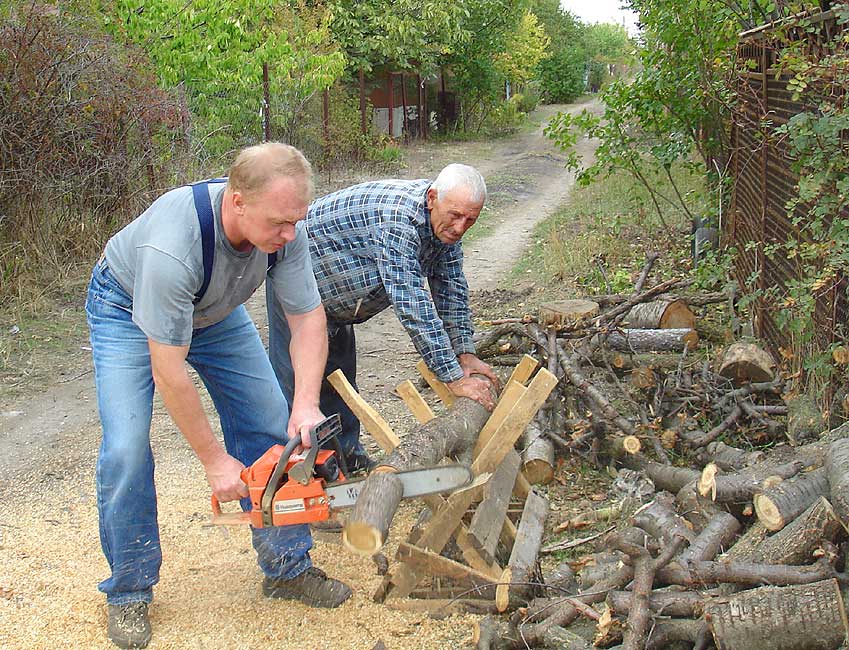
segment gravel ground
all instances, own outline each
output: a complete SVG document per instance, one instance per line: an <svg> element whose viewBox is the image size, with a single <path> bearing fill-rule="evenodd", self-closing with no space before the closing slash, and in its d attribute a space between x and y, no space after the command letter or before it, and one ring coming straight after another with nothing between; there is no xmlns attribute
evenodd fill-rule
<svg viewBox="0 0 849 650"><path fill-rule="evenodd" d="M152 442L157 463L157 484L164 563L151 612L154 634L150 649L181 648L228 649L266 647L305 650L316 648L369 649L380 639L390 650L456 648L470 637L473 617L454 617L440 621L373 603L370 597L381 581L372 562L347 553L332 535L317 536L312 556L316 565L354 587L354 597L340 609L328 611L262 598L259 574L247 529L209 526L209 491L200 465L159 403L155 407ZM107 566L100 550L94 492L94 465L100 436L89 364L82 339L73 346L80 361L50 387L32 386L24 397L0 397L0 627L0 649L113 648L105 635L105 602L95 585L106 576ZM409 153L406 178L431 176L448 162L459 161L477 165L492 187L492 229L466 247L466 273L475 292L489 300L525 246L535 223L555 210L568 196L572 178L563 169L563 160L537 130L490 142L455 145L422 144ZM408 338L390 311L357 328L361 393L402 436L413 426L412 418L392 389L403 380L414 377L415 354ZM404 503L388 541L387 558L412 525L418 506ZM256 295L250 307L262 334L266 329L262 295ZM322 190L337 187L359 179L321 178ZM558 107L544 107L541 118L552 115Z"/></svg>

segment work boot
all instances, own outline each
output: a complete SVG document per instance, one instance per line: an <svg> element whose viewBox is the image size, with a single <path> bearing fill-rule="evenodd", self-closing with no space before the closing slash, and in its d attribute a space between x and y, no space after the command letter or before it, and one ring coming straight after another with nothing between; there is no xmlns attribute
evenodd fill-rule
<svg viewBox="0 0 849 650"><path fill-rule="evenodd" d="M151 639L152 631L148 615L148 603L140 601L119 605L108 604L108 620L107 631L108 637L113 643L121 648L145 648Z"/></svg>
<svg viewBox="0 0 849 650"><path fill-rule="evenodd" d="M347 455L345 459L346 468L348 472L346 477L349 478L368 472L378 464L363 451L356 450Z"/></svg>
<svg viewBox="0 0 849 650"><path fill-rule="evenodd" d="M262 585L263 593L266 597L274 598L298 600L312 607L334 608L339 606L352 595L351 589L343 582L330 578L322 571L315 567L310 567L304 572L294 578L287 580L265 578Z"/></svg>

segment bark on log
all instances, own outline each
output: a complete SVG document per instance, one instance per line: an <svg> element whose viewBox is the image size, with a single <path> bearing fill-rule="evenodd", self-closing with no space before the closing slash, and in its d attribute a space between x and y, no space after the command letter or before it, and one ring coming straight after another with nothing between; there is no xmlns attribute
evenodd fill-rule
<svg viewBox="0 0 849 650"><path fill-rule="evenodd" d="M725 512L721 506L707 497L703 497L697 489L698 481L691 481L679 490L676 495L677 508L683 517L693 525L694 530L700 533L716 515Z"/></svg>
<svg viewBox="0 0 849 650"><path fill-rule="evenodd" d="M649 630L649 624L651 620L651 611L649 605L649 599L656 572L667 564L676 553L684 541L682 537L676 535L670 539L667 546L658 558L653 559L645 548L628 543L621 539L614 537L611 541L616 548L630 557L634 568L634 578L632 586L632 606L628 615L622 647L626 650L643 650Z"/></svg>
<svg viewBox="0 0 849 650"><path fill-rule="evenodd" d="M675 467L652 461L641 454L628 454L615 459L627 468L644 472L654 483L657 489L675 493L690 482L698 479L701 473L699 471L688 468Z"/></svg>
<svg viewBox="0 0 849 650"><path fill-rule="evenodd" d="M763 461L766 455L761 451L747 451L730 446L720 441L709 443L700 457L706 459L706 462L712 462L724 471L740 470L746 467L751 466L759 462Z"/></svg>
<svg viewBox="0 0 849 650"><path fill-rule="evenodd" d="M844 523L849 522L849 439L841 439L831 443L826 461L826 466L831 496L830 500L836 513Z"/></svg>
<svg viewBox="0 0 849 650"><path fill-rule="evenodd" d="M696 331L688 328L666 329L639 329L629 328L610 332L604 343L610 349L637 353L650 351L667 352L682 352L686 346L690 351L698 346L699 337Z"/></svg>
<svg viewBox="0 0 849 650"><path fill-rule="evenodd" d="M755 586L767 584L776 585L792 585L807 584L835 577L836 572L824 557L812 565L799 567L784 565L771 565L763 563L728 561L729 560L693 562L682 574L675 576L674 583L686 587L698 587L704 585L727 583L748 586ZM665 581L673 582L671 575L664 574Z"/></svg>
<svg viewBox="0 0 849 650"><path fill-rule="evenodd" d="M748 382L771 382L774 378L774 371L775 363L771 356L765 350L751 343L738 342L731 345L724 353L719 363L718 374L731 380L738 386Z"/></svg>
<svg viewBox="0 0 849 650"><path fill-rule="evenodd" d="M826 427L823 415L816 403L809 395L799 394L786 400L788 409L787 428L787 435L793 444L797 445L811 440L815 440Z"/></svg>
<svg viewBox="0 0 849 650"><path fill-rule="evenodd" d="M655 499L637 510L632 517L634 524L648 533L663 544L669 543L676 535L688 541L694 540L696 536L688 522L675 511L675 500L673 496L665 491L655 495Z"/></svg>
<svg viewBox="0 0 849 650"><path fill-rule="evenodd" d="M840 590L836 580L828 580L812 584L787 587L768 586L746 591L730 597L726 602L710 604L706 614L718 650L834 650L842 644L849 629Z"/></svg>
<svg viewBox="0 0 849 650"><path fill-rule="evenodd" d="M761 523L756 521L748 529L724 555L723 559L731 561L758 561L758 549L768 535L768 531Z"/></svg>
<svg viewBox="0 0 849 650"><path fill-rule="evenodd" d="M357 514L348 521L343 530L343 544L350 550L362 555L374 556L382 547L395 513L400 503L403 493L403 485L393 471L376 471L368 477L372 497L362 501L358 498L355 508Z"/></svg>
<svg viewBox="0 0 849 650"><path fill-rule="evenodd" d="M646 642L645 650L665 650L671 647L675 647L675 642L684 642L686 645L695 645L706 627L705 623L699 620L660 620L656 621Z"/></svg>
<svg viewBox="0 0 849 650"><path fill-rule="evenodd" d="M528 482L534 485L541 485L548 484L554 477L554 445L543 433L536 421L532 421L526 429L522 439L522 471Z"/></svg>
<svg viewBox="0 0 849 650"><path fill-rule="evenodd" d="M805 463L799 459L779 465L765 463L735 474L716 475L702 482L699 487L700 492L704 497L710 494L715 501L721 503L743 503L751 501L756 493L762 490L765 482L774 477L779 477L786 480L797 474L805 468Z"/></svg>
<svg viewBox="0 0 849 650"><path fill-rule="evenodd" d="M842 526L827 499L820 497L815 503L780 531L763 539L748 555L752 561L774 564L800 565L810 563L814 558L814 552L821 547L823 541L834 542L842 531Z"/></svg>
<svg viewBox="0 0 849 650"><path fill-rule="evenodd" d="M488 411L475 401L465 398L458 398L449 412L415 428L366 479L343 532L343 543L349 550L370 556L379 551L385 540L403 491L400 480L393 472L416 467L433 465L447 456L454 456L473 446L489 415Z"/></svg>
<svg viewBox="0 0 849 650"><path fill-rule="evenodd" d="M706 601L704 596L696 591L662 591L654 590L649 597L649 606L652 611L659 615L674 617L701 617ZM607 597L607 604L615 614L620 616L628 614L632 605L632 591L611 591Z"/></svg>
<svg viewBox="0 0 849 650"><path fill-rule="evenodd" d="M704 293L684 295L680 294L662 294L657 296L658 299L667 300L684 300L688 305L697 306L702 306L724 302L728 300L728 294L725 292L706 292ZM604 308L626 302L632 296L621 294L604 294L591 296L589 298Z"/></svg>
<svg viewBox="0 0 849 650"><path fill-rule="evenodd" d="M650 302L637 304L630 310L625 318L625 324L631 328L642 329L694 329L696 318L694 314L683 300L658 300Z"/></svg>
<svg viewBox="0 0 849 650"><path fill-rule="evenodd" d="M780 530L803 512L820 497L828 494L829 486L826 468L821 468L810 472L802 473L767 490L754 496L754 503L755 511L759 520L767 529L773 532Z"/></svg>
<svg viewBox="0 0 849 650"><path fill-rule="evenodd" d="M730 547L742 525L732 514L725 512L720 512L712 518L708 524L690 544L688 548L682 553L678 561L685 563L712 560L721 552Z"/></svg>

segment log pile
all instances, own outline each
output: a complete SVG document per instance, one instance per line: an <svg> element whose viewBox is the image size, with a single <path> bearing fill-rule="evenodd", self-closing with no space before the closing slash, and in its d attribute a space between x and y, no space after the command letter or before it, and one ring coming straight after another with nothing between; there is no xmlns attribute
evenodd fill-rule
<svg viewBox="0 0 849 650"><path fill-rule="evenodd" d="M521 443L525 454L540 436L549 439L557 455L630 474L650 484L648 501L624 520L600 523L609 529L589 536L574 522L600 520L585 512L554 528L573 535L543 545L541 553L567 550L595 542L595 553L573 563L578 579L566 585L544 575L544 594L501 616L487 615L475 632L478 648L588 647L657 648L841 648L849 632L841 589L849 586L846 570L849 512L849 425L823 433L825 421L808 400L791 395L772 356L752 342L736 342L711 359L698 352L699 337L681 305L704 305L729 299L722 294L683 295L687 282L668 281L627 295L589 297L600 309L589 317L556 319L550 305L538 318L502 319L478 335L479 352L495 365L519 351L540 358L560 381ZM594 623L595 639L576 639L569 626L580 619ZM661 319L665 307L676 304L681 320L671 323Z"/></svg>
<svg viewBox="0 0 849 650"><path fill-rule="evenodd" d="M375 598L393 606L442 616L464 611L486 615L475 628L472 641L477 649L622 647L636 648L840 648L849 632L841 589L846 589L849 510L849 425L822 433L823 423L807 400L791 395L773 358L751 342L737 342L709 359L701 351L693 307L729 300L725 294L685 294L687 281L672 280L644 289L649 264L632 294L546 304L537 317L501 319L475 336L479 355L495 365L516 367L490 417L456 400L422 366L421 373L449 410L437 417L408 381L397 390L421 424L408 443L382 443L389 456L368 480L374 488L352 514L346 536L350 549L373 554L383 544L396 504L391 473L452 454L468 460L476 481L448 498L429 497L420 520L405 541ZM545 485L557 478L558 457L619 473L610 491L620 495L610 504L546 525ZM592 554L550 573L540 571L540 556L595 544ZM459 418L463 436L435 434L445 418ZM365 428L381 430L380 418L362 408ZM588 621L596 629L593 640L572 623ZM570 537L547 540L551 528Z"/></svg>

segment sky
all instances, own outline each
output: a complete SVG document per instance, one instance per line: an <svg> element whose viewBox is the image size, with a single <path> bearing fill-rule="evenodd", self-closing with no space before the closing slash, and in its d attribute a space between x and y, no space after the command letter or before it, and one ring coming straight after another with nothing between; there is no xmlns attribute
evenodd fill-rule
<svg viewBox="0 0 849 650"><path fill-rule="evenodd" d="M560 0L561 7L576 16L584 22L590 23L601 22L614 22L621 25L624 17L626 28L630 34L635 35L637 30L636 26L637 16L632 11L619 8L625 0Z"/></svg>

